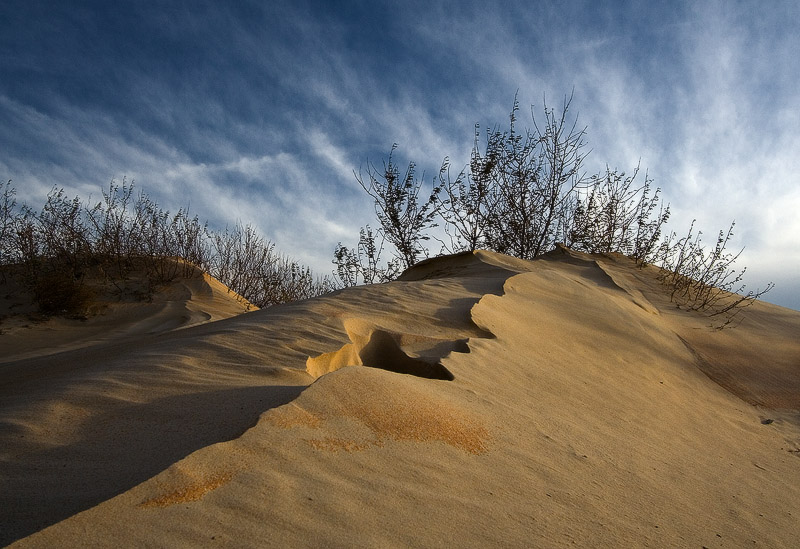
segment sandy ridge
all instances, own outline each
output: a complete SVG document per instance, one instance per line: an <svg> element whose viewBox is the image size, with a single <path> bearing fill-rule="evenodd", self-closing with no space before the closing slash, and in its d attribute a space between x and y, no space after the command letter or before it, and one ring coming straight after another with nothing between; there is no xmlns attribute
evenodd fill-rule
<svg viewBox="0 0 800 549"><path fill-rule="evenodd" d="M698 369L698 351L748 386L745 364L725 361L724 346L702 318L671 308L646 270L634 270L619 257L591 257L562 250L532 264L484 252L426 263L398 283L355 290L272 312L283 324L260 341L274 341L263 357L291 347L293 369L310 384L279 406L271 406L235 438L198 449L141 484L18 543L36 547L80 541L88 546L132 545L353 546L403 547L454 544L461 546L754 546L790 547L799 534L795 512L800 486L786 479L800 478L799 433L789 417L769 410L773 422L764 423L764 409L753 407L727 391ZM800 313L780 313L768 305L743 321L736 337L745 349L768 332L780 344L770 352L779 365L771 374L791 386L798 374L782 366L800 357L792 343ZM224 331L226 346L252 340L270 316L265 312L188 330L171 337L171 344L207 341ZM391 363L407 359L435 361L453 375L452 381L407 375L381 368L381 355ZM315 380L305 370L315 357L338 354L342 361ZM363 352L377 332L383 340L373 356ZM775 398L775 384L755 386L763 398ZM309 339L301 345L289 335L302 327ZM457 350L442 343L463 342Z"/></svg>

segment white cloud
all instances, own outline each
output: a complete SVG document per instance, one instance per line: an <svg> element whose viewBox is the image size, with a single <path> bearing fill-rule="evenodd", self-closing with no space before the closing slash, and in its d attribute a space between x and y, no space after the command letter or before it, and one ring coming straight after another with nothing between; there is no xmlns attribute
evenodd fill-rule
<svg viewBox="0 0 800 549"><path fill-rule="evenodd" d="M348 156L347 151L331 142L328 135L318 127L309 131L308 140L312 152L319 158L330 168L333 175L342 183L351 182L355 183L355 179L353 173L353 162Z"/></svg>

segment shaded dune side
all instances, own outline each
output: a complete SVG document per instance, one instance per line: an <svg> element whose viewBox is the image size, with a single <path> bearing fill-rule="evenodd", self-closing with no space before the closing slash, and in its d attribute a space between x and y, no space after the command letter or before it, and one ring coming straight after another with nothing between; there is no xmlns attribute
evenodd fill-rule
<svg viewBox="0 0 800 549"><path fill-rule="evenodd" d="M722 321L705 313L679 310L657 278L658 271L654 266L640 267L631 259L617 253L590 255L559 247L542 258L572 265L581 269L583 283L591 280L601 286L624 292L630 301L647 313L660 316L692 355L694 366L715 382L747 403L777 410L800 411L800 312L758 301L744 311L732 328L720 330L713 327Z"/></svg>
<svg viewBox="0 0 800 549"><path fill-rule="evenodd" d="M599 286L610 290L624 292L628 299L647 313L659 314L658 308L649 301L639 289L640 282L630 272L635 266L634 262L617 254L587 254L571 250L562 245L558 245L555 249L542 257L543 262L554 261L563 264L567 264L579 269L581 276L578 282L584 284L592 282ZM617 256L627 261L624 269L618 266L611 260Z"/></svg>
<svg viewBox="0 0 800 549"><path fill-rule="evenodd" d="M477 255L470 255L462 264L454 266L452 278L429 278L347 290L307 301L293 303L180 330L120 339L75 350L56 347L50 355L10 361L0 366L0 442L2 465L0 469L0 546L29 534L128 490L200 448L236 438L255 425L261 413L294 400L314 378L305 372L307 358L337 349L351 337L367 336L361 349L364 363L436 378L449 377L444 369L436 371L436 363L451 350L464 349L466 338L487 335L472 323L468 310L486 293L501 292L504 280L517 272L488 265ZM154 494L155 502L166 502L183 494L201 494L231 472L214 472L188 480L183 493L180 486ZM177 288L173 298L190 290ZM202 286L192 291L204 293Z"/></svg>
<svg viewBox="0 0 800 549"><path fill-rule="evenodd" d="M686 346L695 355L698 368L710 378L749 404L780 410L792 410L800 413L800 320L797 315L789 315L781 322L770 313L761 317L770 319L765 323L758 323L762 304L756 303L742 323L750 326L751 330L742 330L738 327L731 330L725 330L702 337L685 327L677 330ZM797 420L800 425L800 414Z"/></svg>
<svg viewBox="0 0 800 549"><path fill-rule="evenodd" d="M256 308L220 282L195 268L189 276L182 277L157 289L148 297L148 283L143 274L133 275L117 287L104 283L90 305L86 317L80 319L56 317L52 318L35 314L32 306L22 312L14 306L26 297L19 288L10 287L12 281L0 282L0 290L11 291L15 300L0 299L0 363L48 355L59 352L136 339L149 335L168 332L236 316Z"/></svg>

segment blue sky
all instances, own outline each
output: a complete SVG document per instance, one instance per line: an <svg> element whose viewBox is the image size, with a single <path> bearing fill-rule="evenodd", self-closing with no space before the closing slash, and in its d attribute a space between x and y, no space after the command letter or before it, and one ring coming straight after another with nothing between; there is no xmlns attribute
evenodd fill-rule
<svg viewBox="0 0 800 549"><path fill-rule="evenodd" d="M749 268L745 280L752 289L778 283L766 300L800 309L800 64L800 8L796 2L555 2L329 2L75 1L52 2L5 0L0 6L0 178L13 179L21 198L38 206L53 184L84 197L97 197L110 180L126 177L171 210L186 205L218 227L240 220L254 224L283 251L327 274L335 243L355 244L359 226L374 222L371 204L352 174L369 160L379 165L395 141L398 161L414 160L430 179L446 155L456 168L467 164L475 124L504 126L516 92L523 107L558 103L574 89L573 111L588 128L589 171L611 166L630 171L640 161L673 208L672 229L683 232L694 218L709 242L735 218L737 247L746 247L739 263Z"/></svg>

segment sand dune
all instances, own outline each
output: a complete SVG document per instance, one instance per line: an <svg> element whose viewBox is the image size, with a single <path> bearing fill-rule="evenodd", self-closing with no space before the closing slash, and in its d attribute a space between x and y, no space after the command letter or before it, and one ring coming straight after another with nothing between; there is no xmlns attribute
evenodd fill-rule
<svg viewBox="0 0 800 549"><path fill-rule="evenodd" d="M202 300L188 299L184 308L209 322L176 330L167 312L105 339L76 345L59 340L45 352L16 351L0 353L0 541L22 547L85 546L525 546L795 547L800 527L800 313L761 303L746 310L737 329L713 330L705 316L676 309L648 269L640 270L621 256L590 256L561 249L532 263L482 251L425 261L391 284L350 289L319 298L217 320Z"/></svg>
<svg viewBox="0 0 800 549"><path fill-rule="evenodd" d="M227 318L257 308L205 273L195 269L191 275L177 280L148 296L145 289L147 285L143 274L121 283L122 296L108 283L90 306L88 315L78 318L45 317L36 313L31 299L13 279L0 279L0 334L2 347L1 362L48 355L73 349L163 332Z"/></svg>

